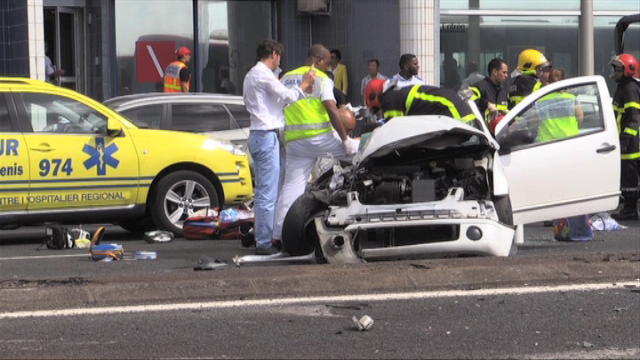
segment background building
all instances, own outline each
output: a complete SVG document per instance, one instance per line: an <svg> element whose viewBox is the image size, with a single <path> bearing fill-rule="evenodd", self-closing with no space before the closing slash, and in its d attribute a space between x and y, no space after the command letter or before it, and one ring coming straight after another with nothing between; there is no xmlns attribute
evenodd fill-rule
<svg viewBox="0 0 640 360"><path fill-rule="evenodd" d="M360 79L366 75L366 63L369 58L379 58L385 75L397 74L399 54L410 52L417 55L421 65L420 76L429 83L457 87L467 74L470 63L476 63L483 74L490 59L497 56L505 58L512 67L516 64L517 54L524 48L533 47L542 50L555 65L566 69L570 76L593 73L607 76L614 45L613 27L621 16L640 12L640 0L546 0L524 1L485 0L282 0L242 1L188 0L4 0L0 2L0 75L44 78L45 47L54 64L65 71L59 83L100 100L119 95L158 90L164 69L173 58L173 49L185 45L195 50L192 64L194 83L192 87L197 91L241 93L243 77L255 61L255 46L263 38L275 38L287 46L282 65L285 70L298 66L304 61L307 49L311 43L321 43L330 48L340 49L349 71L349 98L358 104ZM593 26L593 57L586 60L581 57L581 48L590 45L582 34L583 17L589 17ZM640 25L630 27L626 49L640 58ZM591 10L582 14L586 3Z"/></svg>

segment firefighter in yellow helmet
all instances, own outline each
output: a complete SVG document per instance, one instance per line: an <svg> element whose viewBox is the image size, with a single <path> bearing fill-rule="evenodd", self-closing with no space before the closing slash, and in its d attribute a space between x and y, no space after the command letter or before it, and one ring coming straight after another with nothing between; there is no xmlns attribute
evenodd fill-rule
<svg viewBox="0 0 640 360"><path fill-rule="evenodd" d="M544 85L543 78L548 75L546 73L551 69L551 65L542 52L534 49L526 49L521 52L518 58L518 69L520 73L512 82L509 89L509 109L511 109L521 102L524 98Z"/></svg>

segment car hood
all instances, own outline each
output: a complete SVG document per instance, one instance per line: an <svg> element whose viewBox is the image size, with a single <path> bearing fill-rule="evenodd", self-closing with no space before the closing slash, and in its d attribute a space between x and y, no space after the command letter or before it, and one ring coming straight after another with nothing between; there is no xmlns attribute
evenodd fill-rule
<svg viewBox="0 0 640 360"><path fill-rule="evenodd" d="M412 147L428 148L438 150L453 147L465 146L465 144L484 145L495 150L498 146L489 136L482 131L453 118L437 115L421 115L415 116L396 117L374 131L364 146L354 158L354 164L360 164L369 159L385 156L396 150Z"/></svg>

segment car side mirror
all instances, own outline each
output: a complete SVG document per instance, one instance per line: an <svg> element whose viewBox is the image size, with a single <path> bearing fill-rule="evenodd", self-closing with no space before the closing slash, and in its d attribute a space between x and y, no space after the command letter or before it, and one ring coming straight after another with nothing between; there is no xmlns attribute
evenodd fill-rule
<svg viewBox="0 0 640 360"><path fill-rule="evenodd" d="M107 124L107 136L114 137L122 136L123 130L121 123L116 120L110 119L108 119Z"/></svg>
<svg viewBox="0 0 640 360"><path fill-rule="evenodd" d="M511 146L507 144L500 144L500 149L499 147L498 153L499 155L503 155L510 154L512 149L511 150Z"/></svg>

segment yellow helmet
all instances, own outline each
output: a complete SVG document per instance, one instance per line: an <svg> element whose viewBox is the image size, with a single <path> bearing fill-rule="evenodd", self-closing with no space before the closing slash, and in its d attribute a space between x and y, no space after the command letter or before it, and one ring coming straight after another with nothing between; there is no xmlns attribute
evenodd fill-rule
<svg viewBox="0 0 640 360"><path fill-rule="evenodd" d="M521 72L532 70L536 70L540 67L544 67L549 65L549 63L545 56L539 51L535 49L525 49L519 54L518 61L518 68Z"/></svg>

